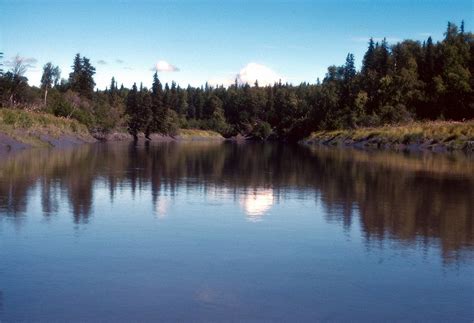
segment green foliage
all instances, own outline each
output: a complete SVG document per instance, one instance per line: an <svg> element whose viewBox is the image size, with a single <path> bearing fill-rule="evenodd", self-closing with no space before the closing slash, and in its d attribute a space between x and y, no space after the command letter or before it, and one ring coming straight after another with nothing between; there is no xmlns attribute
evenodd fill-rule
<svg viewBox="0 0 474 323"><path fill-rule="evenodd" d="M251 134L253 137L253 138L261 140L265 140L271 135L272 131L271 125L267 122L263 121L265 122L258 123L254 128Z"/></svg>
<svg viewBox="0 0 474 323"><path fill-rule="evenodd" d="M128 120L128 130L131 135L137 138L138 133L142 127L142 122L140 118L139 111L139 103L138 92L136 84L134 83L132 88L129 92L127 98L126 112L129 117Z"/></svg>
<svg viewBox="0 0 474 323"><path fill-rule="evenodd" d="M398 123L406 123L412 120L412 117L403 104L398 104L395 106L387 105L382 107L380 110L380 117L381 123L385 124Z"/></svg>
<svg viewBox="0 0 474 323"><path fill-rule="evenodd" d="M264 140L270 136L285 140L297 140L314 131L323 130L353 129L391 124L401 124L414 120L437 119L460 120L474 118L474 35L466 31L464 24L460 28L449 22L444 40L434 43L431 37L422 43L410 39L390 45L385 39L379 43L370 38L366 52L363 57L361 70L357 72L354 56L349 53L343 66L329 66L323 81L312 84L303 83L297 86L280 82L266 86L235 83L227 88L209 86L180 88L176 83L162 85L156 72L150 90L134 85L131 90L119 86L113 77L109 89L94 92L95 83L93 78L95 71L88 58L76 54L68 81L59 81L58 70L51 63L45 64L42 82L42 90L28 86L27 79L18 72L23 70L22 64L0 77L0 104L4 106L36 108L49 95L47 102L42 108L58 116L77 119L94 131L106 132L126 125L132 135L157 133L175 135L178 128L194 128L217 131L226 136L240 134Z"/></svg>
<svg viewBox="0 0 474 323"><path fill-rule="evenodd" d="M51 88L53 84L56 85L58 84L60 77L60 70L58 66L54 66L51 62L49 62L45 64L43 68L43 72L41 80L41 88L45 90Z"/></svg>
<svg viewBox="0 0 474 323"><path fill-rule="evenodd" d="M79 53L75 57L72 67L73 71L69 74L69 85L72 90L78 93L82 96L86 98L91 99L94 91L95 83L93 76L95 73L95 68L91 64L89 59L85 57L81 57Z"/></svg>
<svg viewBox="0 0 474 323"><path fill-rule="evenodd" d="M31 126L32 122L31 118L28 113L24 112L19 112L12 110L2 110L2 120L5 124L13 126L15 128L27 128Z"/></svg>
<svg viewBox="0 0 474 323"><path fill-rule="evenodd" d="M41 87L44 91L44 105L46 105L47 101L48 90L52 87L53 84L56 85L58 84L60 77L60 70L58 66L53 66L54 65L50 62L49 62L43 66L43 72L41 80Z"/></svg>

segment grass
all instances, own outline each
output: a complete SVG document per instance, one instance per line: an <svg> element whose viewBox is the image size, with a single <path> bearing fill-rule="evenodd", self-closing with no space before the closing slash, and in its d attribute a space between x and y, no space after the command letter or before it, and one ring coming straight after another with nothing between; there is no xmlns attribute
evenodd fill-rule
<svg viewBox="0 0 474 323"><path fill-rule="evenodd" d="M33 147L45 147L50 146L49 141L40 139L43 135L57 139L66 135L81 139L85 141L89 141L93 140L91 135L86 126L76 120L60 117L45 113L28 111L17 109L0 108L0 132L15 140ZM198 139L216 140L224 138L219 133L207 130L191 129L181 129L177 132L180 138L186 140L200 140ZM121 131L127 131L121 128Z"/></svg>
<svg viewBox="0 0 474 323"><path fill-rule="evenodd" d="M468 141L474 141L474 120L463 122L440 121L432 122L416 122L404 125L376 127L372 128L362 128L347 130L323 131L313 133L304 141L342 141L351 140L356 142L361 141L375 139L383 143L394 144L412 144L430 140L434 143L442 143L457 146L461 145Z"/></svg>
<svg viewBox="0 0 474 323"><path fill-rule="evenodd" d="M32 112L21 110L1 108L0 111L0 132L5 134L14 139L21 142L35 147L48 146L48 143L40 139L40 135L46 135L57 138L63 135L70 135L87 140L92 138L86 126L75 120L59 117L46 113Z"/></svg>
<svg viewBox="0 0 474 323"><path fill-rule="evenodd" d="M183 139L201 138L205 138L220 139L224 137L218 133L210 130L190 129L181 129L178 131L178 135Z"/></svg>

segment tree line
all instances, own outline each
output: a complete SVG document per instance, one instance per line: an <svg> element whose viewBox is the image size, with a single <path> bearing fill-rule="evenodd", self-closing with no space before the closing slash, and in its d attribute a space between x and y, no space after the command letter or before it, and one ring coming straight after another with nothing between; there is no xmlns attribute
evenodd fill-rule
<svg viewBox="0 0 474 323"><path fill-rule="evenodd" d="M405 40L391 45L384 39L379 43L370 38L360 71L356 69L354 55L349 53L344 64L340 66L329 66L324 78L312 84L306 82L296 85L278 82L270 86L260 86L257 81L253 85L236 83L227 87L221 86L181 87L174 83L162 85L156 72L153 76L153 83L150 89L134 84L131 89L119 87L114 77L106 90L95 90L94 74L95 70L88 58L75 55L69 79L60 79L60 68L50 63L44 65L40 88L30 87L24 74L28 65L18 57L7 72L1 72L0 83L0 104L5 107L32 108L36 107L59 116L75 118L89 126L91 130L104 132L119 128L127 129L134 137L143 132L148 139L150 133L175 134L178 128L196 128L214 130L226 136L241 134L258 139L270 138L292 140L301 138L316 130L351 128L408 122L414 120L430 120L439 119L460 120L474 118L474 38L472 32L466 32L463 21L459 27L449 22L442 41L434 42L431 37L424 41Z"/></svg>

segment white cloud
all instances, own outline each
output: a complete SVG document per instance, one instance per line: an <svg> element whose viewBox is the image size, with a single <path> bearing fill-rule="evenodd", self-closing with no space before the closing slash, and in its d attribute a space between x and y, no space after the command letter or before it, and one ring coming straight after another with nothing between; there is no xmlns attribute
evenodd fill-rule
<svg viewBox="0 0 474 323"><path fill-rule="evenodd" d="M223 77L214 77L208 80L208 83L213 86L217 86L221 85L228 86L234 83L236 79L239 84L247 84L253 85L257 80L260 85L264 86L267 85L272 85L280 80L284 83L284 78L280 75L268 67L254 62L248 64L240 70L241 71L233 76Z"/></svg>
<svg viewBox="0 0 474 323"><path fill-rule="evenodd" d="M283 79L282 77L271 69L269 67L255 63L248 63L244 68L240 70L239 74L237 75L237 79L239 83L244 84L246 83L253 84L257 79L260 85L270 85Z"/></svg>
<svg viewBox="0 0 474 323"><path fill-rule="evenodd" d="M162 60L161 60L157 62L153 70L155 70L159 72L175 72L180 70L179 68L171 64L166 61Z"/></svg>
<svg viewBox="0 0 474 323"><path fill-rule="evenodd" d="M108 63L106 61L101 59L102 60L98 60L97 63L97 64L101 65L105 65Z"/></svg>

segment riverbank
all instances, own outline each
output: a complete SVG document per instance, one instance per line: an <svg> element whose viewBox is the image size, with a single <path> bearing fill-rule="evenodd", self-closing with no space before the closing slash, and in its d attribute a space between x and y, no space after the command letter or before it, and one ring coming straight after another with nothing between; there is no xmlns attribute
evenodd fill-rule
<svg viewBox="0 0 474 323"><path fill-rule="evenodd" d="M386 149L400 151L429 151L438 152L457 151L474 152L474 120L463 122L417 122L405 125L315 132L299 143L310 145L353 147L363 149ZM101 141L132 141L133 137L123 129L106 133L90 133L86 126L73 119L58 117L45 113L40 113L22 110L0 109L0 153L38 147L66 147ZM151 141L221 141L226 140L245 141L245 137L239 136L226 139L220 134L213 131L194 129L180 129L175 137L156 134L150 135ZM139 140L146 140L143 134L139 134Z"/></svg>
<svg viewBox="0 0 474 323"><path fill-rule="evenodd" d="M208 130L192 129L179 129L177 135L173 136L158 134L151 134L147 140L142 132L138 134L138 140L165 141L217 141L226 140L223 136L216 132ZM125 129L104 133L93 133L93 137L98 140L107 142L112 141L130 141L134 140L133 136L128 133Z"/></svg>
<svg viewBox="0 0 474 323"><path fill-rule="evenodd" d="M64 147L96 142L97 141L89 132L86 126L73 119L62 118L44 113L29 112L21 110L0 109L0 153L2 153L36 147Z"/></svg>
<svg viewBox="0 0 474 323"><path fill-rule="evenodd" d="M440 152L457 151L474 152L474 120L463 122L417 122L405 125L355 129L347 130L322 131L313 133L307 138L300 142L309 145L337 146L344 147L352 147L364 149L385 149L401 151L427 151Z"/></svg>
<svg viewBox="0 0 474 323"><path fill-rule="evenodd" d="M30 148L53 147L62 148L100 141L130 141L134 138L124 130L107 133L90 133L86 126L73 119L58 117L45 113L40 113L22 110L4 109L0 109L0 154ZM153 133L150 137L152 141L214 141L225 140L219 133L212 131L193 129L180 129L177 135L172 137ZM145 140L144 135L140 133L139 140Z"/></svg>

